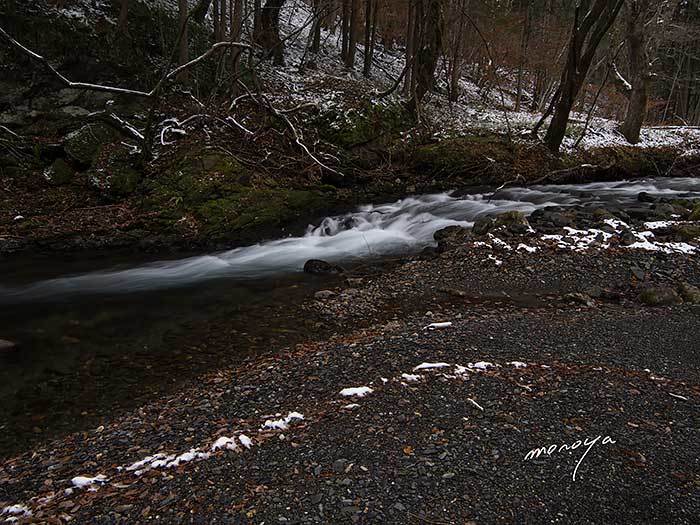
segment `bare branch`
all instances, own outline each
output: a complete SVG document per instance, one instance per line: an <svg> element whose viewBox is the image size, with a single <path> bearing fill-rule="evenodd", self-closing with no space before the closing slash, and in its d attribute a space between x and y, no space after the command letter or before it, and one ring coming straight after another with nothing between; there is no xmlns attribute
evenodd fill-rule
<svg viewBox="0 0 700 525"><path fill-rule="evenodd" d="M63 84L67 87L77 89L82 89L143 97L150 98L153 92L147 92L116 87L88 83L72 82L60 73L42 56L29 49L10 36L1 26L0 28L0 36L7 40L11 46L33 60L39 63Z"/></svg>

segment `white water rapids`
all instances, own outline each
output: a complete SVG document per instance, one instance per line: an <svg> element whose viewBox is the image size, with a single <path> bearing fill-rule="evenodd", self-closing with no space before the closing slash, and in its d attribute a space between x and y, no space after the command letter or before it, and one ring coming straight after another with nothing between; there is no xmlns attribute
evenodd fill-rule
<svg viewBox="0 0 700 525"><path fill-rule="evenodd" d="M477 217L514 210L530 213L537 208L599 202L615 204L636 201L639 192L647 192L653 195L700 197L700 178L670 178L626 182L610 182L575 185L553 185L503 189L499 192L458 196L448 193L409 197L387 204L362 206L356 211L345 215L325 218L318 226L309 226L304 236L280 239L210 255L197 256L171 261L161 261L131 268L87 273L51 279L15 288L0 288L0 295L7 299L35 299L74 293L125 293L182 286L214 278L253 279L300 271L308 259L319 259L336 263L349 263L361 259L415 252L434 244L433 235L439 229L452 225L470 227Z"/></svg>

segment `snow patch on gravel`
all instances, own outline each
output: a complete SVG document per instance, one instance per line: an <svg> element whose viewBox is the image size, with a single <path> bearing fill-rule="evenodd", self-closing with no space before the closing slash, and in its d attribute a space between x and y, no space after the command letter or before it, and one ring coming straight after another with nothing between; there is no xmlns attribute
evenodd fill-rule
<svg viewBox="0 0 700 525"><path fill-rule="evenodd" d="M230 450L237 450L236 438L221 436L212 444L211 451L214 452L221 449Z"/></svg>
<svg viewBox="0 0 700 525"><path fill-rule="evenodd" d="M109 479L104 475L101 474L94 477L81 476L77 476L71 479L72 485L78 488L88 488L88 490L96 490L94 486L99 485L105 484Z"/></svg>
<svg viewBox="0 0 700 525"><path fill-rule="evenodd" d="M451 366L450 364L442 362L433 363L425 362L413 368L413 371L430 369L434 369L443 368Z"/></svg>
<svg viewBox="0 0 700 525"><path fill-rule="evenodd" d="M364 397L369 394L373 392L372 388L365 386L359 387L351 387L340 390L340 395L346 397Z"/></svg>
<svg viewBox="0 0 700 525"><path fill-rule="evenodd" d="M420 380L422 376L414 374L410 374L404 373L400 376L406 381L411 382L415 382Z"/></svg>
<svg viewBox="0 0 700 525"><path fill-rule="evenodd" d="M289 412L287 416L283 418L275 420L266 420L263 426L263 429L278 430L286 430L291 423L298 420L304 420L303 414L296 412Z"/></svg>
<svg viewBox="0 0 700 525"><path fill-rule="evenodd" d="M424 327L424 329L433 330L446 328L452 326L452 322L435 322L437 323L432 323Z"/></svg>

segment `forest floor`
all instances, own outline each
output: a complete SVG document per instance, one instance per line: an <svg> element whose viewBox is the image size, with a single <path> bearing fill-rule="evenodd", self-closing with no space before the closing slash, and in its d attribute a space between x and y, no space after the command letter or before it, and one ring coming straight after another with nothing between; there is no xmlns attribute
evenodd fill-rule
<svg viewBox="0 0 700 525"><path fill-rule="evenodd" d="M88 523L472 523L557 522L567 523L636 522L692 523L700 510L700 441L698 437L700 260L675 248L673 224L644 223L656 230L654 252L629 247L627 229L608 217L592 217L579 209L572 224L581 231L592 228L591 219L611 234L605 243L551 226L547 215L531 218L532 231L517 234L502 226L483 236L452 227L441 234L438 249L406 260L379 273L352 276L299 305L298 315L325 326L331 336L280 349L207 374L128 413L104 418L102 425L30 448L0 465L0 499L3 516L29 521ZM538 457L528 458L529 450L547 447Z"/></svg>

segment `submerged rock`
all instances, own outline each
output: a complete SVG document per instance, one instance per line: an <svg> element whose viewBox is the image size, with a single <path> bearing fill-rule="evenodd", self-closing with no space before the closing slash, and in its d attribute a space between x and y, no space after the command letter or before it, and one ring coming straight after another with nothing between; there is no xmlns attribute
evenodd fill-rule
<svg viewBox="0 0 700 525"><path fill-rule="evenodd" d="M303 272L315 275L328 275L344 273L344 269L338 265L334 265L322 260L315 259L311 259L306 262L303 268Z"/></svg>

